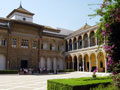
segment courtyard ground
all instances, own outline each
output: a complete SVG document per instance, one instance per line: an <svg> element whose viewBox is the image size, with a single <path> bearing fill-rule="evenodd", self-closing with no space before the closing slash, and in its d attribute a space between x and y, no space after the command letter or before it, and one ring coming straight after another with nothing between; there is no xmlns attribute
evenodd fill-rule
<svg viewBox="0 0 120 90"><path fill-rule="evenodd" d="M72 78L87 77L91 77L93 73L89 72L71 72L69 73L64 73L53 75L54 74L46 75L0 75L0 90L47 90L47 80L50 79L59 79L68 78ZM107 76L110 74L108 73L97 73L97 76Z"/></svg>

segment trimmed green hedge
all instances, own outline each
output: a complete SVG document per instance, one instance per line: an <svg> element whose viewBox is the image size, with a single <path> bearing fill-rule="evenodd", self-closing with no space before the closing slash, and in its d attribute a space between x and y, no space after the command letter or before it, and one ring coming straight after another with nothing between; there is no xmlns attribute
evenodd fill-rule
<svg viewBox="0 0 120 90"><path fill-rule="evenodd" d="M66 79L62 79L48 80L47 83L47 90L90 90L90 88L94 88L101 84L105 85L105 86L111 83L112 83L112 79L108 77L101 77L100 79L100 77L95 79L91 78L78 78Z"/></svg>
<svg viewBox="0 0 120 90"><path fill-rule="evenodd" d="M67 69L63 70L58 70L58 72L74 72L74 70L72 69Z"/></svg>
<svg viewBox="0 0 120 90"><path fill-rule="evenodd" d="M118 88L112 85L109 85L106 87L102 85L100 85L96 88L90 89L91 90L120 90Z"/></svg>
<svg viewBox="0 0 120 90"><path fill-rule="evenodd" d="M18 74L18 70L0 70L0 74Z"/></svg>

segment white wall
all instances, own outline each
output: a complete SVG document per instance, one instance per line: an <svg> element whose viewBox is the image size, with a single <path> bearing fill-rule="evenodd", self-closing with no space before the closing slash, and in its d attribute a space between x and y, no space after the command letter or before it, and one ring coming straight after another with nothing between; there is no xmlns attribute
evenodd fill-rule
<svg viewBox="0 0 120 90"><path fill-rule="evenodd" d="M8 18L13 19L20 20L24 21L23 18L26 18L26 21L29 22L33 22L33 16L21 13L16 12L14 13Z"/></svg>
<svg viewBox="0 0 120 90"><path fill-rule="evenodd" d="M52 70L52 62L50 58L47 58L47 66L48 70Z"/></svg>
<svg viewBox="0 0 120 90"><path fill-rule="evenodd" d="M0 70L5 70L6 68L6 60L5 56L0 54Z"/></svg>
<svg viewBox="0 0 120 90"><path fill-rule="evenodd" d="M54 58L53 61L53 69L56 70L57 68L56 58Z"/></svg>
<svg viewBox="0 0 120 90"><path fill-rule="evenodd" d="M45 68L45 58L43 57L41 57L40 66L41 68Z"/></svg>

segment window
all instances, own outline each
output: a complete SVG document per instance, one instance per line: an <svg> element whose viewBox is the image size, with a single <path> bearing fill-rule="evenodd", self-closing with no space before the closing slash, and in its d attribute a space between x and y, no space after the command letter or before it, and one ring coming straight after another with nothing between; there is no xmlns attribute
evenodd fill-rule
<svg viewBox="0 0 120 90"><path fill-rule="evenodd" d="M22 39L21 43L21 47L24 48L28 48L29 46L29 41L25 39Z"/></svg>
<svg viewBox="0 0 120 90"><path fill-rule="evenodd" d="M26 18L23 18L24 21L26 21Z"/></svg>
<svg viewBox="0 0 120 90"><path fill-rule="evenodd" d="M36 49L37 47L37 41L33 41L33 48Z"/></svg>
<svg viewBox="0 0 120 90"><path fill-rule="evenodd" d="M103 68L103 62L101 60L100 64L100 68Z"/></svg>
<svg viewBox="0 0 120 90"><path fill-rule="evenodd" d="M14 37L12 40L12 47L14 47L15 49L16 45L16 39Z"/></svg>
<svg viewBox="0 0 120 90"><path fill-rule="evenodd" d="M43 49L46 50L48 49L48 45L45 41L45 43L43 43Z"/></svg>
<svg viewBox="0 0 120 90"><path fill-rule="evenodd" d="M50 50L52 50L52 44L50 44Z"/></svg>
<svg viewBox="0 0 120 90"><path fill-rule="evenodd" d="M41 49L43 49L43 44L41 44Z"/></svg>
<svg viewBox="0 0 120 90"><path fill-rule="evenodd" d="M5 39L1 39L0 42L0 46L5 46L6 44L6 40Z"/></svg>

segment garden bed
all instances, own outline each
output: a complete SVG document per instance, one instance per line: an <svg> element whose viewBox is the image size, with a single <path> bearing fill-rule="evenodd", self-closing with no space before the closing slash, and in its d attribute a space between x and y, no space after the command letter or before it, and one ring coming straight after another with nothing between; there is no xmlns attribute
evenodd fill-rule
<svg viewBox="0 0 120 90"><path fill-rule="evenodd" d="M95 79L88 77L90 78L79 78L65 79L60 79L48 80L47 83L47 90L90 90L90 88L94 88L100 85L101 84L105 86L106 86L112 83L112 79L109 77L98 77Z"/></svg>
<svg viewBox="0 0 120 90"><path fill-rule="evenodd" d="M0 70L0 74L18 74L18 70Z"/></svg>

